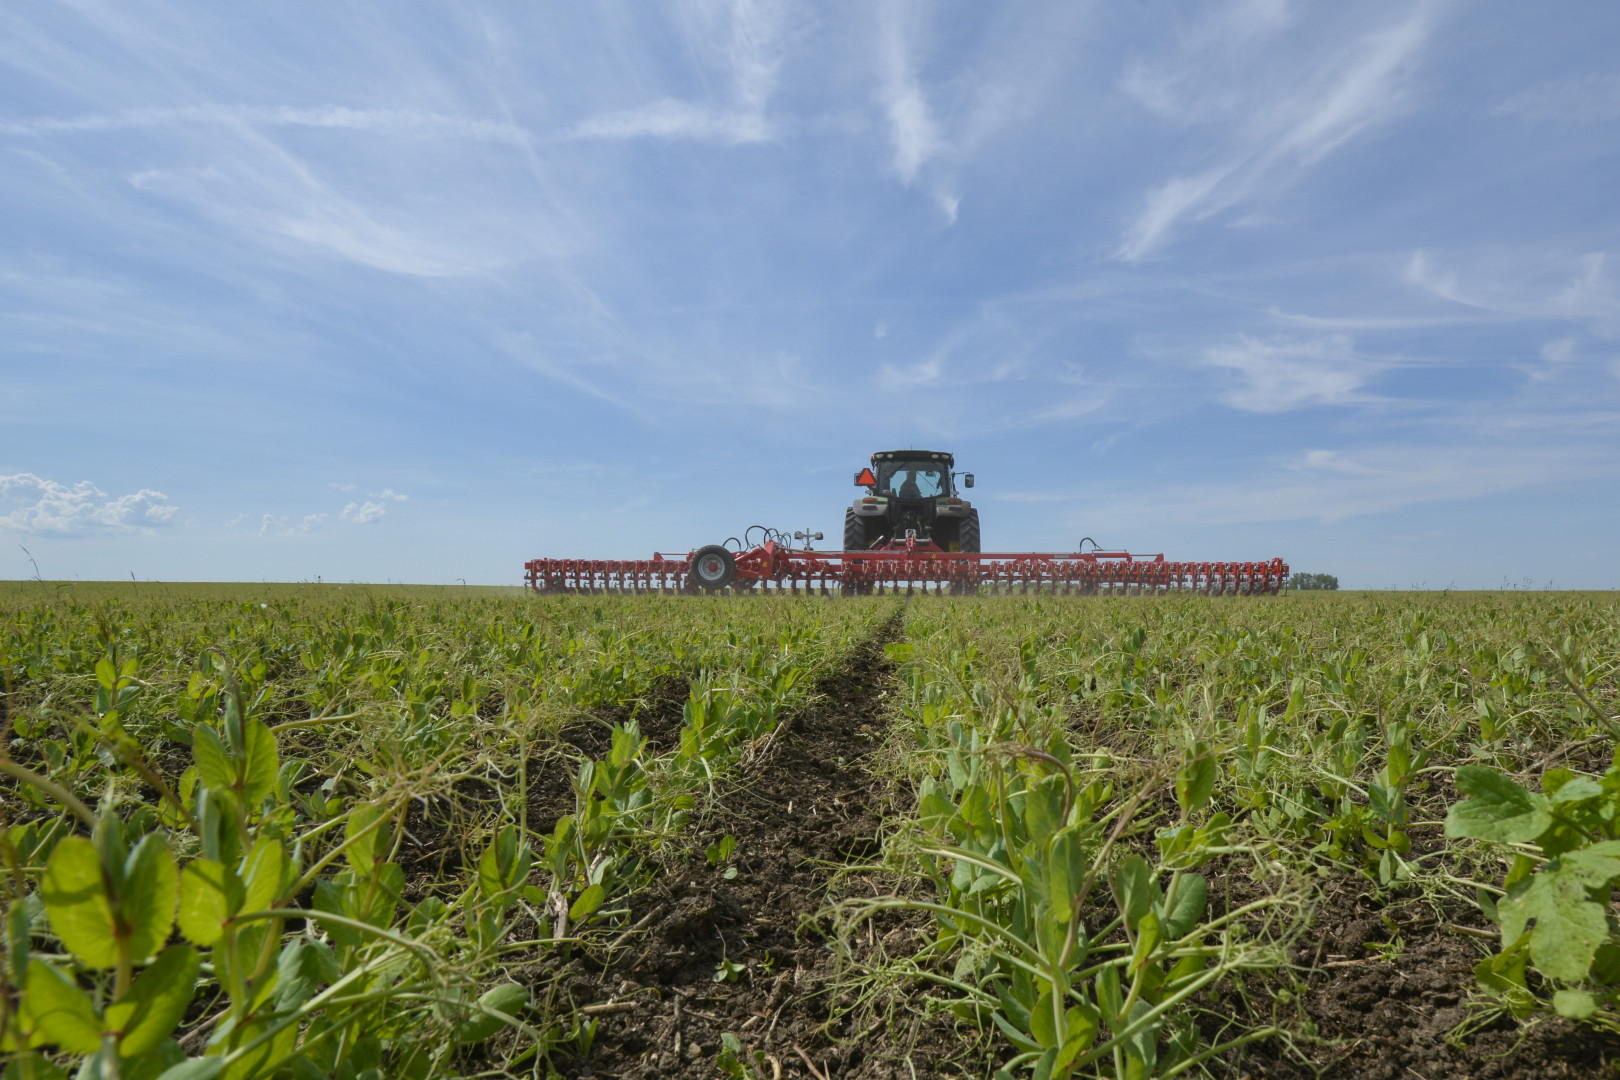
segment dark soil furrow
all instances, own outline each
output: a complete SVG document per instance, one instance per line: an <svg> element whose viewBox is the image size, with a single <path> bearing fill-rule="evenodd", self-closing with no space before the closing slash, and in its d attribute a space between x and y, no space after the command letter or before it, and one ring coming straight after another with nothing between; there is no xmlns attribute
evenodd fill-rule
<svg viewBox="0 0 1620 1080"><path fill-rule="evenodd" d="M830 866L875 856L888 786L862 766L881 741L884 705L893 674L881 646L899 634L898 615L838 673L820 683L816 703L788 720L770 759L747 770L694 840L692 853L668 866L657 884L632 899L633 918L647 921L639 937L603 970L581 962L566 988L576 1005L596 1004L601 1024L589 1056L558 1064L568 1075L606 1077L716 1076L722 1034L734 1033L749 1050L758 1048L776 1060L784 1077L811 1076L798 1050L809 1055L825 1075L850 1078L910 1075L892 1048L839 1042L854 1032L837 1031L828 1038L826 989L834 958L814 920L826 901ZM732 878L706 861L701 848L727 834L736 837Z"/></svg>
<svg viewBox="0 0 1620 1080"><path fill-rule="evenodd" d="M1250 1006L1262 1012L1269 996L1279 1019L1302 1035L1314 1031L1316 1039L1299 1039L1294 1043L1304 1062L1275 1041L1250 1047L1233 1062L1234 1074L1262 1080L1475 1080L1528 1080L1541 1077L1613 1077L1620 1062L1620 1036L1553 1018L1526 1028L1505 1015L1453 1043L1446 1036L1469 1018L1469 999L1477 999L1474 966L1493 951L1495 931L1472 906L1452 902L1437 916L1433 908L1416 900L1380 902L1361 881L1349 877L1330 887L1314 921L1317 929L1303 936L1294 956L1300 983L1287 995L1276 994L1280 980L1256 991Z"/></svg>

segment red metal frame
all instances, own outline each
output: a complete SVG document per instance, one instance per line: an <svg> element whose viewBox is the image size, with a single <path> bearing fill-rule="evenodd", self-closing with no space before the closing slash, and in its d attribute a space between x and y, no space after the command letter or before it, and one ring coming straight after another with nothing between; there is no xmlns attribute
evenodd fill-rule
<svg viewBox="0 0 1620 1080"><path fill-rule="evenodd" d="M920 590L951 593L1052 591L1064 594L1148 594L1186 592L1216 595L1273 595L1285 587L1290 568L1279 558L1264 562L1168 562L1162 554L1136 557L1127 552L1049 553L948 553L930 542L907 539L876 550L823 552L789 548L772 541L734 555L737 576L727 592L747 592L760 590L856 594ZM692 552L685 556L657 554L647 560L537 559L526 562L526 583L537 592L636 593L695 592L687 577Z"/></svg>

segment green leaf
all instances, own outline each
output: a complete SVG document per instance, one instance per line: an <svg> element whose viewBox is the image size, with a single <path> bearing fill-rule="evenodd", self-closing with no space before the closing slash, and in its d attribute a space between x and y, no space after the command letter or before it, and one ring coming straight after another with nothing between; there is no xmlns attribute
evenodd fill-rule
<svg viewBox="0 0 1620 1080"><path fill-rule="evenodd" d="M387 830L387 823L378 825L367 833L366 830L384 816L383 809L373 804L367 804L356 809L345 825L345 838L353 841L345 850L346 859L358 874L369 875L378 859L379 852L386 854L388 846L384 834Z"/></svg>
<svg viewBox="0 0 1620 1080"><path fill-rule="evenodd" d="M1199 873L1184 873L1180 879L1165 926L1168 940L1176 940L1191 932L1202 918L1207 905L1207 880Z"/></svg>
<svg viewBox="0 0 1620 1080"><path fill-rule="evenodd" d="M1194 748L1192 757L1183 764L1176 777L1176 793L1178 802L1184 814L1189 815L1203 808L1212 796L1218 772L1215 760L1207 745L1200 741Z"/></svg>
<svg viewBox="0 0 1620 1080"><path fill-rule="evenodd" d="M174 923L179 888L177 867L164 837L155 832L145 836L130 855L126 865L124 894L119 907L124 922L130 927L129 948L131 957L138 960L153 955L166 940Z"/></svg>
<svg viewBox="0 0 1620 1080"><path fill-rule="evenodd" d="M1024 820L1029 838L1037 842L1058 831L1065 824L1061 819L1066 792L1065 779L1060 776L1047 776L1026 791L1024 807Z"/></svg>
<svg viewBox="0 0 1620 1080"><path fill-rule="evenodd" d="M208 859L195 859L182 871L178 921L182 935L199 946L211 946L221 938L225 922L240 910L243 897L243 888L235 872L220 862Z"/></svg>
<svg viewBox="0 0 1620 1080"><path fill-rule="evenodd" d="M1129 928L1134 932L1143 915L1149 911L1160 898L1159 889L1151 869L1145 860L1139 855L1132 855L1122 863L1116 876L1115 884L1119 905Z"/></svg>
<svg viewBox="0 0 1620 1080"><path fill-rule="evenodd" d="M199 724L194 728L192 745L198 774L203 785L217 792L228 792L235 790L237 778L236 763L217 733L209 725Z"/></svg>
<svg viewBox="0 0 1620 1080"><path fill-rule="evenodd" d="M981 784L974 784L964 793L959 813L961 817L976 833L985 834L990 832L993 824L989 793Z"/></svg>
<svg viewBox="0 0 1620 1080"><path fill-rule="evenodd" d="M1599 1007L1597 999L1589 991L1565 989L1557 992L1554 996L1554 1007L1560 1016L1575 1020L1584 1020L1595 1014Z"/></svg>
<svg viewBox="0 0 1620 1080"><path fill-rule="evenodd" d="M1603 906L1588 899L1587 888L1579 874L1544 870L1513 890L1498 903L1505 946L1517 940L1531 919L1536 923L1530 937L1531 958L1537 969L1547 976L1565 981L1579 981L1586 976L1598 946L1606 939L1608 930Z"/></svg>
<svg viewBox="0 0 1620 1080"><path fill-rule="evenodd" d="M1545 796L1529 792L1517 783L1487 766L1460 766L1456 771L1456 787L1468 798L1452 807L1446 816L1445 833L1448 838L1471 837L1502 842L1531 842L1552 824L1550 804Z"/></svg>
<svg viewBox="0 0 1620 1080"><path fill-rule="evenodd" d="M279 765L279 760L274 736L262 721L252 720L244 725L245 746L243 777L243 796L245 808L256 810L266 797L274 793Z"/></svg>
<svg viewBox="0 0 1620 1080"><path fill-rule="evenodd" d="M105 891L99 855L92 841L78 837L68 837L58 844L49 861L41 886L41 894L52 929L83 966L95 969L111 968L119 962L112 905Z"/></svg>
<svg viewBox="0 0 1620 1080"><path fill-rule="evenodd" d="M1076 830L1071 828L1058 833L1053 839L1047 861L1047 889L1052 907L1052 915L1059 923L1067 924L1073 914L1074 901L1083 883L1086 871L1085 855Z"/></svg>
<svg viewBox="0 0 1620 1080"><path fill-rule="evenodd" d="M90 999L66 973L38 959L30 960L22 1007L34 1030L33 1044L53 1044L70 1053L89 1054L99 1051L103 1026Z"/></svg>
<svg viewBox="0 0 1620 1080"><path fill-rule="evenodd" d="M1162 938L1162 924L1157 914L1150 910L1142 916L1137 928L1137 938L1131 965L1131 970L1133 974L1149 963Z"/></svg>
<svg viewBox="0 0 1620 1080"><path fill-rule="evenodd" d="M1588 888L1598 888L1620 877L1620 841L1608 841L1589 845L1581 849L1565 853L1557 861L1561 872L1573 874Z"/></svg>
<svg viewBox="0 0 1620 1080"><path fill-rule="evenodd" d="M1603 792L1602 784L1589 777L1576 776L1557 787L1551 795L1552 805L1559 806L1601 796Z"/></svg>
<svg viewBox="0 0 1620 1080"><path fill-rule="evenodd" d="M119 1054L126 1057L140 1055L158 1048L180 1022L194 995L199 967L198 957L190 945L174 945L164 950L154 962L142 972L122 998L106 1010L106 1025L109 1031L119 1035Z"/></svg>
<svg viewBox="0 0 1620 1080"><path fill-rule="evenodd" d="M1480 961L1474 968L1477 983L1488 995L1499 998L1512 992L1527 992L1525 972L1527 958L1523 948L1508 950Z"/></svg>
<svg viewBox="0 0 1620 1080"><path fill-rule="evenodd" d="M517 984L506 983L497 985L484 993L478 1000L480 1005L514 1017L528 1005L529 993L527 988ZM505 1026L505 1021L480 1010L475 1012L457 1029L456 1040L467 1045L485 1041Z"/></svg>
<svg viewBox="0 0 1620 1080"><path fill-rule="evenodd" d="M114 690L117 679L117 672L110 658L104 656L96 662L95 668L98 684L103 688L109 691Z"/></svg>
<svg viewBox="0 0 1620 1080"><path fill-rule="evenodd" d="M1059 1045L1060 1040L1053 1012L1054 998L1050 988L1043 992L1034 1008L1030 1011L1030 1033L1042 1048L1051 1048Z"/></svg>
<svg viewBox="0 0 1620 1080"><path fill-rule="evenodd" d="M588 917L600 908L605 899L605 888L599 883L590 886L577 897L569 910L569 920L576 923Z"/></svg>
<svg viewBox="0 0 1620 1080"><path fill-rule="evenodd" d="M190 1058L169 1068L159 1076L157 1080L216 1080L223 1068L223 1058L218 1056L208 1056L200 1058Z"/></svg>
<svg viewBox="0 0 1620 1080"><path fill-rule="evenodd" d="M6 947L8 955L8 972L16 986L25 984L27 965L30 960L32 921L28 903L13 903L7 915L6 934Z"/></svg>
<svg viewBox="0 0 1620 1080"><path fill-rule="evenodd" d="M1067 1034L1054 1062L1054 1071L1061 1074L1077 1056L1091 1045L1099 1029L1100 1015L1097 1009L1086 1003L1069 1007L1066 1013Z"/></svg>
<svg viewBox="0 0 1620 1080"><path fill-rule="evenodd" d="M272 906L279 894L282 883L284 856L281 841L261 835L245 859L242 873L243 891L239 911L252 912L264 910Z"/></svg>
<svg viewBox="0 0 1620 1080"><path fill-rule="evenodd" d="M322 957L319 946L306 939L294 939L286 943L278 957L274 994L276 1012L286 1012L298 1008L313 995L321 980Z"/></svg>
<svg viewBox="0 0 1620 1080"><path fill-rule="evenodd" d="M492 900L504 894L516 884L515 879L520 862L527 862L520 859L516 829L509 825L503 828L480 859L478 881L480 894L487 900Z"/></svg>

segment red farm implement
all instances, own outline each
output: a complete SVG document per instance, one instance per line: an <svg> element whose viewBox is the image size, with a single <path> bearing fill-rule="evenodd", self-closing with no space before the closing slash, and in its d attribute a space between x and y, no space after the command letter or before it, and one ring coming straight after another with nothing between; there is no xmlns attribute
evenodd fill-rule
<svg viewBox="0 0 1620 1080"><path fill-rule="evenodd" d="M789 592L851 595L926 592L962 595L978 592L1143 595L1183 592L1211 595L1257 595L1278 593L1285 585L1290 568L1279 558L1263 562L1171 562L1161 555L1141 556L1125 552L1045 553L989 553L950 551L913 536L867 550L826 552L792 547L775 540L738 552L711 544L682 556L658 554L647 560L537 559L526 562L526 584L539 593Z"/></svg>

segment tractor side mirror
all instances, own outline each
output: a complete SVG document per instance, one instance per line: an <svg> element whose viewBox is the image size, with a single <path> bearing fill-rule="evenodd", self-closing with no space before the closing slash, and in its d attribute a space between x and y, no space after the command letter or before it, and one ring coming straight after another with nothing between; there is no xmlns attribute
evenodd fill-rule
<svg viewBox="0 0 1620 1080"><path fill-rule="evenodd" d="M974 476L971 472L964 474L964 485L966 488L970 488L974 487Z"/></svg>

